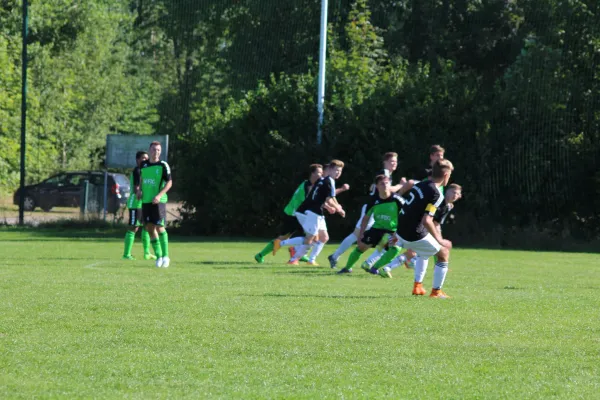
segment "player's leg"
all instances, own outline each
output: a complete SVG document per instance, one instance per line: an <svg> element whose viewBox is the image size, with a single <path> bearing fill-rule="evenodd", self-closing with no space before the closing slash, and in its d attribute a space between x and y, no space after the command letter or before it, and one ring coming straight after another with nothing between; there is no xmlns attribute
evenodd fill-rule
<svg viewBox="0 0 600 400"><path fill-rule="evenodd" d="M143 212L142 208L140 208L136 216L137 220L136 226L141 229L141 235L143 251L145 260L156 260L157 257L151 253L150 249L151 247L150 240L150 236L147 230L144 225Z"/></svg>
<svg viewBox="0 0 600 400"><path fill-rule="evenodd" d="M354 265L360 258L364 252L378 244L382 239L386 232L379 229L370 229L365 231L362 239L358 244L353 250L349 256L345 267L337 273L340 274L351 273Z"/></svg>
<svg viewBox="0 0 600 400"><path fill-rule="evenodd" d="M395 246L390 249L374 267L378 269L378 274L383 278L391 278L392 276L391 272L395 269L403 265L406 261L411 259L415 256L415 252L410 248L403 253L399 254L403 248L399 246ZM387 260L396 255L398 255L389 262L390 263L385 264ZM405 242L402 246L405 248L409 245ZM378 265L383 264L383 267Z"/></svg>
<svg viewBox="0 0 600 400"><path fill-rule="evenodd" d="M158 229L157 228L157 223L160 222L160 218L159 211L157 205L149 203L144 203L142 207L145 225L150 237L150 244L157 258L156 263L156 267L161 267L163 262L163 257L161 245L159 241Z"/></svg>
<svg viewBox="0 0 600 400"><path fill-rule="evenodd" d="M419 256L413 257L414 265L414 282L412 295L426 295L426 290L423 286L423 282L427 269L429 259Z"/></svg>
<svg viewBox="0 0 600 400"><path fill-rule="evenodd" d="M162 254L163 261L162 262L162 267L165 268L169 267L170 263L169 250L169 245L168 234L166 228L166 203L159 203L157 205L159 217L158 221L154 224L157 226L158 237Z"/></svg>
<svg viewBox="0 0 600 400"><path fill-rule="evenodd" d="M430 297L435 298L449 298L450 296L443 292L442 289L448 269L449 261L450 250L444 247L436 254L437 258L434 269L433 281L432 285L432 289Z"/></svg>
<svg viewBox="0 0 600 400"><path fill-rule="evenodd" d="M317 241L314 242L310 252L308 263L310 265L316 266L320 265L316 262L316 259L323 249L324 245L328 242L329 238L325 218L320 219L320 223Z"/></svg>
<svg viewBox="0 0 600 400"><path fill-rule="evenodd" d="M362 219L365 214L366 210L366 203L361 210L361 215L355 227L355 230L343 240L334 253L327 257L331 268L336 268L339 257L347 251L352 245L358 241L358 237L360 230Z"/></svg>
<svg viewBox="0 0 600 400"><path fill-rule="evenodd" d="M297 265L299 259L305 255L312 244L317 240L319 231L322 227L324 222L324 218L322 215L318 215L310 211L307 211L298 218L298 222L302 225L303 230L306 234L304 244L299 246L294 256L290 260L287 264ZM297 213L295 214L299 215L302 213Z"/></svg>
<svg viewBox="0 0 600 400"><path fill-rule="evenodd" d="M129 209L129 216L128 229L125 235L124 242L124 251L122 259L129 260L135 260L131 253L131 252L135 238L135 234L137 231L137 225L136 209Z"/></svg>

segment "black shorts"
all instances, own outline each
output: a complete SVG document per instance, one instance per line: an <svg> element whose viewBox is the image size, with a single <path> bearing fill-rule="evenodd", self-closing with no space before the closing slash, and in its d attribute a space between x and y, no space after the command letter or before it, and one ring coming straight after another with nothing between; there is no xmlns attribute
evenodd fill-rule
<svg viewBox="0 0 600 400"><path fill-rule="evenodd" d="M142 206L143 219L145 223L149 223L160 226L165 226L166 222L166 204L164 203L155 204L149 203L144 203Z"/></svg>
<svg viewBox="0 0 600 400"><path fill-rule="evenodd" d="M143 225L142 211L141 207L137 209L129 209L129 218L128 225L134 227L138 227Z"/></svg>
<svg viewBox="0 0 600 400"><path fill-rule="evenodd" d="M365 231L362 238L362 242L373 247L377 246L384 237L384 235L389 234L393 234L393 231L386 230L374 228L372 228L366 231Z"/></svg>
<svg viewBox="0 0 600 400"><path fill-rule="evenodd" d="M279 236L286 236L288 235L293 236L298 233L303 234L303 229L295 216L290 216L285 213L282 222L279 228Z"/></svg>

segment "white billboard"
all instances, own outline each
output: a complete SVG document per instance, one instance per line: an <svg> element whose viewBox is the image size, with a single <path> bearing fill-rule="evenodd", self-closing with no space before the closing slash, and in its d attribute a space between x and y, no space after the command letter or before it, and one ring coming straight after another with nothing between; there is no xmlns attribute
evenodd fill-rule
<svg viewBox="0 0 600 400"><path fill-rule="evenodd" d="M156 141L160 142L162 147L161 160L168 161L168 135L135 135L114 134L107 135L106 156L106 168L133 168L136 164L135 155L137 151L144 151L148 152L149 148L151 142Z"/></svg>

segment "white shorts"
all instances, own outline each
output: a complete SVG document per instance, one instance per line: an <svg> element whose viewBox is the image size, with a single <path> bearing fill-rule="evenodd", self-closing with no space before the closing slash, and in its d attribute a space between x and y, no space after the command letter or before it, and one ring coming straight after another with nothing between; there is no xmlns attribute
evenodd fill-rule
<svg viewBox="0 0 600 400"><path fill-rule="evenodd" d="M364 204L361 211L361 215L355 227L357 228L355 229L360 229L361 227L362 220L366 212L367 203L365 206ZM365 230L365 231L370 229L373 225L375 221L373 217L374 216L371 216L367 225L367 227Z"/></svg>
<svg viewBox="0 0 600 400"><path fill-rule="evenodd" d="M327 231L327 228L324 216L316 214L310 211L306 211L305 213L296 212L295 215L298 221L302 227L305 233L315 236L317 235L319 231Z"/></svg>
<svg viewBox="0 0 600 400"><path fill-rule="evenodd" d="M441 246L434 237L430 234L419 240L413 242L404 240L403 238L396 234L398 241L397 245L405 249L409 249L414 251L417 255L424 259L427 259L432 256L437 254L440 250Z"/></svg>

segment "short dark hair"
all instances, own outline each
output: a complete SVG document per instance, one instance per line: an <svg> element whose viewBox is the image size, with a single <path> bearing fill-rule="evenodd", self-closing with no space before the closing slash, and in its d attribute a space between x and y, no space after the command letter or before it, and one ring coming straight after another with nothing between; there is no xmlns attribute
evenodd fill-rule
<svg viewBox="0 0 600 400"><path fill-rule="evenodd" d="M455 190L462 191L462 186L459 185L455 183L453 183L447 186L447 190Z"/></svg>
<svg viewBox="0 0 600 400"><path fill-rule="evenodd" d="M147 155L149 154L145 151L138 151L136 154L136 160L138 160L142 158L142 156Z"/></svg>
<svg viewBox="0 0 600 400"><path fill-rule="evenodd" d="M430 146L429 154L431 155L436 153L441 152L445 153L445 149L441 146L437 144Z"/></svg>
<svg viewBox="0 0 600 400"><path fill-rule="evenodd" d="M311 164L309 167L310 174L311 174L317 171L317 169L323 169L323 166L321 164L317 164L315 163L316 164Z"/></svg>
<svg viewBox="0 0 600 400"><path fill-rule="evenodd" d="M155 141L151 142L149 147L155 146L156 145L161 146L161 143L158 141Z"/></svg>
<svg viewBox="0 0 600 400"><path fill-rule="evenodd" d="M389 177L383 174L379 175L377 175L375 181L376 186L378 184L385 179L388 179L389 181Z"/></svg>

